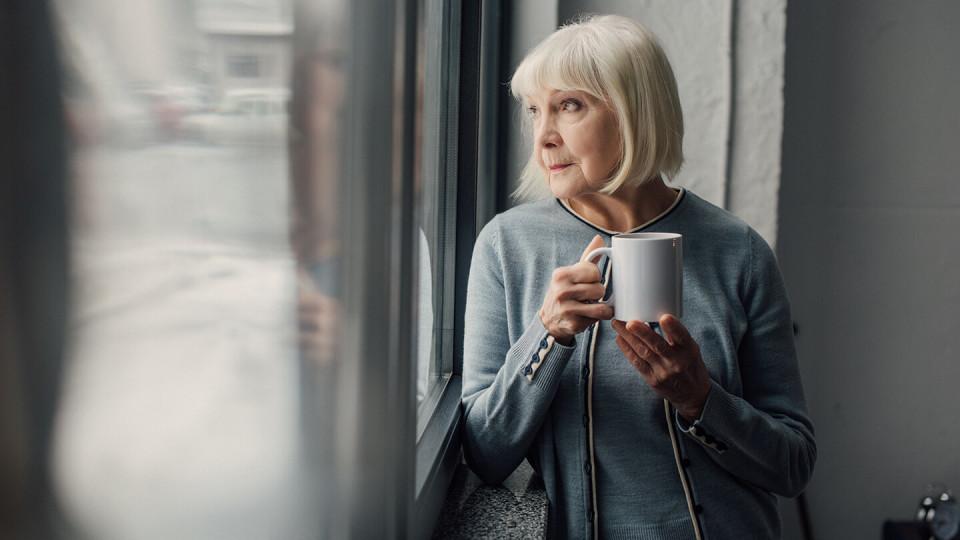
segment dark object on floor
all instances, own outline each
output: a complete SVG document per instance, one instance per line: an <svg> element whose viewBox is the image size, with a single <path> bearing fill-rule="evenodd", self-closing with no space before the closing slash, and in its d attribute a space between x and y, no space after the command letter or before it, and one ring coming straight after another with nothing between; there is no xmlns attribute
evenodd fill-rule
<svg viewBox="0 0 960 540"><path fill-rule="evenodd" d="M883 540L928 540L931 536L930 532L925 524L912 521L886 521L883 526Z"/></svg>

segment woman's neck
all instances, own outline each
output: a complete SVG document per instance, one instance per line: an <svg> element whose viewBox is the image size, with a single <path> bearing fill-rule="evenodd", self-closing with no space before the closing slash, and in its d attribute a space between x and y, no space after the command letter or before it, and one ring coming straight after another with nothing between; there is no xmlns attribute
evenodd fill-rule
<svg viewBox="0 0 960 540"><path fill-rule="evenodd" d="M639 186L621 189L610 195L591 193L565 199L569 207L586 220L604 229L617 232L625 232L636 228L648 222L666 211L676 200L677 192L665 185L662 178L658 177Z"/></svg>

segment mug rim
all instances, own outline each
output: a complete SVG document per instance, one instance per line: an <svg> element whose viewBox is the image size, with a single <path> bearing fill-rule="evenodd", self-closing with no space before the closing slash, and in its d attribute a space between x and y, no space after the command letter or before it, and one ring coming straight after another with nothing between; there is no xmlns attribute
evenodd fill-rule
<svg viewBox="0 0 960 540"><path fill-rule="evenodd" d="M625 233L614 235L612 239L618 239L651 240L665 240L682 238L682 235L678 233L660 232L633 232L631 233Z"/></svg>

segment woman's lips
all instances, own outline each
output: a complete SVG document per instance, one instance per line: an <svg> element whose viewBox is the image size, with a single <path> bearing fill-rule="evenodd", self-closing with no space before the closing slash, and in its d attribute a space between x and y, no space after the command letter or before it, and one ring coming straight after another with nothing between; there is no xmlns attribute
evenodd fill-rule
<svg viewBox="0 0 960 540"><path fill-rule="evenodd" d="M553 165L549 166L549 170L552 172L558 172L563 170L570 166L571 164L567 163L569 164L563 164Z"/></svg>

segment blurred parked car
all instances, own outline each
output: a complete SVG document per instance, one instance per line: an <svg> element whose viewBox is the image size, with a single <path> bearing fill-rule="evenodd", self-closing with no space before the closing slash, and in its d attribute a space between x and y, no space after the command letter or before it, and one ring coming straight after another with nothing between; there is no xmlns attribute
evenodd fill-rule
<svg viewBox="0 0 960 540"><path fill-rule="evenodd" d="M208 112L211 107L205 91L199 87L187 85L162 85L160 86L144 86L136 90L136 96L143 102L151 117L156 138L164 141L174 139L182 135L182 121L186 115Z"/></svg>
<svg viewBox="0 0 960 540"><path fill-rule="evenodd" d="M212 113L187 114L180 122L180 131L185 137L217 144L284 144L286 140L287 122L287 106L290 93L285 89L240 89L228 91L219 105Z"/></svg>

